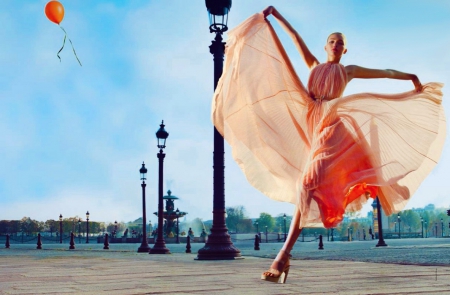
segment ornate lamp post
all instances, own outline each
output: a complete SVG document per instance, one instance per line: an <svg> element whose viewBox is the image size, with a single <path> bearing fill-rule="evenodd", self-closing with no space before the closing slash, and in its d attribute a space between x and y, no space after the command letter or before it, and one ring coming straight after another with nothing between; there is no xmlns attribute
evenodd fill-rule
<svg viewBox="0 0 450 295"><path fill-rule="evenodd" d="M180 212L178 208L177 208L175 212L176 214L177 224L176 228L177 226L176 239L176 243L178 244L180 243L179 238L179 218Z"/></svg>
<svg viewBox="0 0 450 295"><path fill-rule="evenodd" d="M60 243L62 243L62 238L63 230L62 223L63 217L61 213L59 217L60 227Z"/></svg>
<svg viewBox="0 0 450 295"><path fill-rule="evenodd" d="M143 218L142 216L143 227L142 232L143 230L143 235L141 244L137 251L140 253L148 253L150 249L147 239L146 222L146 209L145 192L146 182L145 184L147 170L145 166L145 163L143 162L141 167L139 171L141 175L142 185L141 183L142 191L142 202Z"/></svg>
<svg viewBox="0 0 450 295"><path fill-rule="evenodd" d="M81 218L79 218L78 223L78 231L79 243L81 243Z"/></svg>
<svg viewBox="0 0 450 295"><path fill-rule="evenodd" d="M422 238L424 238L424 222L423 217L421 217L421 221L422 231Z"/></svg>
<svg viewBox="0 0 450 295"><path fill-rule="evenodd" d="M114 238L116 238L118 228L118 224L116 220L114 223Z"/></svg>
<svg viewBox="0 0 450 295"><path fill-rule="evenodd" d="M86 243L89 243L89 215L90 215L88 210L86 213Z"/></svg>
<svg viewBox="0 0 450 295"><path fill-rule="evenodd" d="M401 221L400 214L399 212L397 217L398 219L398 236L400 240L401 237Z"/></svg>
<svg viewBox="0 0 450 295"><path fill-rule="evenodd" d="M284 242L286 242L287 235L286 226L286 214L283 215L284 223Z"/></svg>
<svg viewBox="0 0 450 295"><path fill-rule="evenodd" d="M376 207L376 211L378 224L378 233L379 239L377 244L376 247L384 246L388 246L387 245L384 240L383 234L382 221L382 214L380 202L378 196L374 201ZM371 205L374 206L374 204Z"/></svg>
<svg viewBox="0 0 450 295"><path fill-rule="evenodd" d="M441 220L441 237L444 237L444 225L442 217Z"/></svg>
<svg viewBox="0 0 450 295"><path fill-rule="evenodd" d="M225 260L234 259L241 256L240 251L233 244L226 225L225 218L225 208L224 153L224 140L220 133L214 127L213 179L213 222L208 239L204 246L198 252L197 260ZM231 7L231 0L206 0L206 6L208 11L210 23L210 33L217 33L210 47L210 52L214 57L214 90L216 88L218 81L222 74L225 44L222 40L222 35L227 29L228 13Z"/></svg>
<svg viewBox="0 0 450 295"><path fill-rule="evenodd" d="M166 248L163 231L163 161L165 157L163 150L166 146L166 140L169 134L164 128L163 120L160 125L160 129L156 132L156 136L158 140L158 145L157 145L160 150L157 156L159 160L159 172L158 195L158 226L157 239L154 248L150 249L149 254L170 254L169 248Z"/></svg>

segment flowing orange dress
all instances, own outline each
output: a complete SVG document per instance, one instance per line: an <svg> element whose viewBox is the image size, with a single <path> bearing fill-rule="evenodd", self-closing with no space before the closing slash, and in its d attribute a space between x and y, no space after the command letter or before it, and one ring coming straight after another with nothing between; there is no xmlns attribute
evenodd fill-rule
<svg viewBox="0 0 450 295"><path fill-rule="evenodd" d="M402 209L424 179L431 171L440 157L445 139L446 125L440 83L426 83L421 92L412 91L396 94L361 93L347 96L342 96L348 81L345 69L341 64L328 63L320 64L313 68L306 89L296 74L277 36L269 22L260 14L256 14L228 33L224 70L213 97L212 112L213 123L231 147L233 157L244 173L250 184L272 199L296 204L301 213L300 227L313 226L333 227L342 221L344 212L360 210L369 197L378 197L385 212L389 215Z"/></svg>

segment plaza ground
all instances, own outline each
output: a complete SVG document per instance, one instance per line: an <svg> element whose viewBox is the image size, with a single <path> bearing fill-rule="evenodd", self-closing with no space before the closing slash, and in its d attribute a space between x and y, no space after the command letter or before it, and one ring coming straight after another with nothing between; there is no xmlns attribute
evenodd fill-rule
<svg viewBox="0 0 450 295"><path fill-rule="evenodd" d="M450 238L445 238L386 240L388 247L375 247L377 241L331 242L324 241L324 250L319 250L316 242L298 242L292 253L291 270L285 285L271 283L260 280L260 275L270 264L282 243L260 243L261 251L254 251L252 241L237 241L233 244L241 250L244 259L229 261L202 261L194 260L197 252L205 244L192 244L192 254L185 254L185 244L166 244L173 254L165 255L151 255L144 253L137 253L138 244L111 244L109 250L103 250L103 244L75 244L76 250L68 250L69 244L42 244L42 250L37 250L34 244L12 244L10 249L0 248L0 294L450 294Z"/></svg>

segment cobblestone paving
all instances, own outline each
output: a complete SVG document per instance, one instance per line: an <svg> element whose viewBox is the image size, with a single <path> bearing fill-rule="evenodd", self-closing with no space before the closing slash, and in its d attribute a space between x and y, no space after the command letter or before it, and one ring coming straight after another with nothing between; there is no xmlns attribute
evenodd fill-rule
<svg viewBox="0 0 450 295"><path fill-rule="evenodd" d="M234 241L235 246L241 250L244 259L229 261L195 261L196 253L205 244L192 244L192 254L184 254L185 244L166 244L173 254L169 255L149 255L145 253L137 253L138 244L111 244L109 250L103 250L103 244L75 244L76 250L69 250L69 244L42 244L42 250L37 250L34 244L13 244L10 249L0 248L0 294L234 294L416 294L450 294L450 239L420 239L386 240L388 247L376 248L376 241L331 242L324 241L324 250L319 250L316 242L298 243L292 253L293 257L291 270L286 285L275 284L261 281L259 276L270 264L282 243L260 243L261 251L254 251L252 241Z"/></svg>

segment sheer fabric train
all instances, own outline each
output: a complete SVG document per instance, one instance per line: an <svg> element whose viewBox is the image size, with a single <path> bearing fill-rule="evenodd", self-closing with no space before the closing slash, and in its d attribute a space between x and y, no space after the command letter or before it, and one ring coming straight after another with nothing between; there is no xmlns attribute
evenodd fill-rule
<svg viewBox="0 0 450 295"><path fill-rule="evenodd" d="M241 168L250 184L272 199L296 204L301 212L300 227L313 226L334 227L341 221L345 212L359 210L368 199L378 196L387 215L402 209L424 179L431 171L440 157L445 139L446 127L440 83L427 83L421 93L413 91L395 94L361 93L342 97L347 81L344 67L339 64L320 64L312 70L307 89L297 76L277 36L269 22L265 20L262 14L256 14L228 33L224 70L213 97L212 112L213 123L232 148L232 155Z"/></svg>

